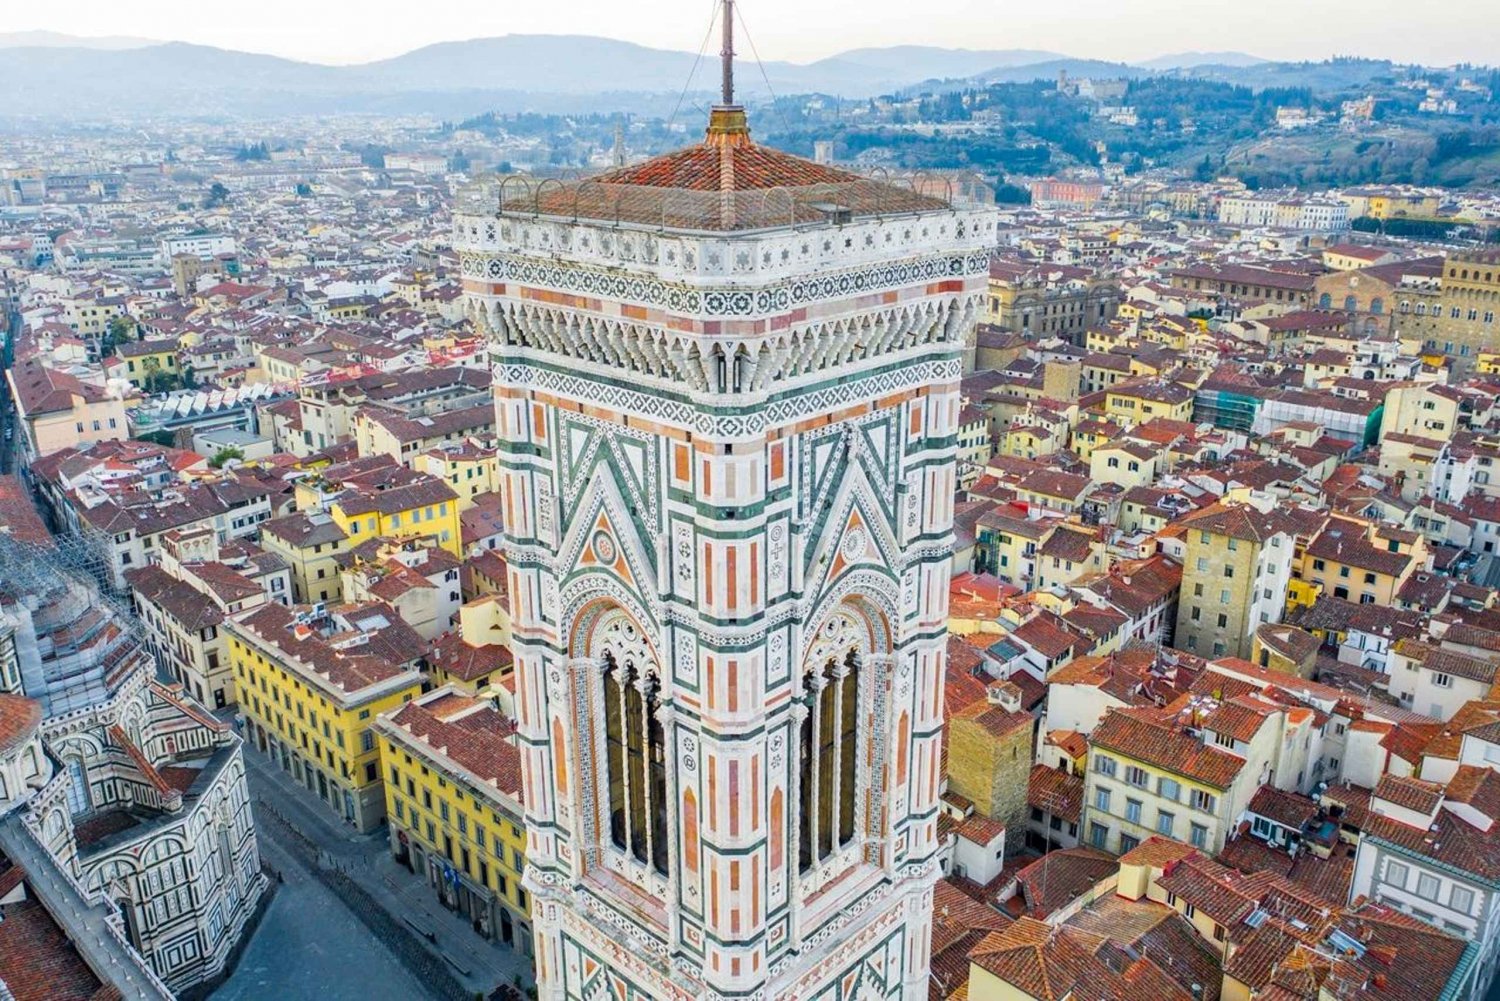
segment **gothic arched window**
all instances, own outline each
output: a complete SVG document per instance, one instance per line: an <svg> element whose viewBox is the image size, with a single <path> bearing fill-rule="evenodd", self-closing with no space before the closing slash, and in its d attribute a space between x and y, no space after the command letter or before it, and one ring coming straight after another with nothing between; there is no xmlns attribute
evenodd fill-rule
<svg viewBox="0 0 1500 1001"><path fill-rule="evenodd" d="M610 644L603 655L603 684L610 834L612 843L623 852L665 874L668 868L667 802L665 733L659 717L661 684L653 662L623 645ZM634 624L618 620L605 631L617 633L621 639L636 640Z"/></svg>
<svg viewBox="0 0 1500 1001"><path fill-rule="evenodd" d="M827 858L854 839L858 778L857 764L859 658L847 632L853 624L837 618L823 627L812 661L815 666L803 676L804 702L808 709L802 724L799 745L800 792L799 865L805 870ZM831 639L833 652L824 653Z"/></svg>

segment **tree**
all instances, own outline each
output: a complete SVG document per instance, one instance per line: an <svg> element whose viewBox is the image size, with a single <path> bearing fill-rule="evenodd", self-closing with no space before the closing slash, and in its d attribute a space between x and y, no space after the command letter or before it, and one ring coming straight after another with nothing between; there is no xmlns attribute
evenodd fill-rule
<svg viewBox="0 0 1500 1001"><path fill-rule="evenodd" d="M295 192L297 196L302 198L311 197L313 192L311 185L306 182L298 182L295 187Z"/></svg>
<svg viewBox="0 0 1500 1001"><path fill-rule="evenodd" d="M1031 193L1027 188L1006 182L999 184L995 187L995 200L997 204L1018 205L1030 205L1032 198Z"/></svg>
<svg viewBox="0 0 1500 1001"><path fill-rule="evenodd" d="M245 456L240 448L230 446L219 449L209 461L208 465L213 469L221 469L227 462L243 460Z"/></svg>
<svg viewBox="0 0 1500 1001"><path fill-rule="evenodd" d="M215 181L211 186L208 194L203 203L203 208L215 208L226 203L229 196L229 190L221 182Z"/></svg>
<svg viewBox="0 0 1500 1001"><path fill-rule="evenodd" d="M141 379L141 388L147 395L155 395L167 392L172 388L175 377L170 374L157 369L151 369L144 374Z"/></svg>
<svg viewBox="0 0 1500 1001"><path fill-rule="evenodd" d="M118 343L129 340L134 326L130 319L122 315L111 318L101 341L100 357L109 357L115 354Z"/></svg>

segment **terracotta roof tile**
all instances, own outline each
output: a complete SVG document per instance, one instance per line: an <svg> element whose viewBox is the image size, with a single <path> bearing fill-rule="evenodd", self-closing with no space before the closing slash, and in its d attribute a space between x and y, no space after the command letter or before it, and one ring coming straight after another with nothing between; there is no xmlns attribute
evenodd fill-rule
<svg viewBox="0 0 1500 1001"><path fill-rule="evenodd" d="M1070 822L1076 823L1080 820L1082 802L1084 797L1084 782L1081 776L1072 775L1042 764L1033 765L1028 782L1027 804Z"/></svg>
<svg viewBox="0 0 1500 1001"><path fill-rule="evenodd" d="M105 988L70 942L68 936L42 905L29 896L16 902L0 906L0 979L16 1001L92 1001Z"/></svg>
<svg viewBox="0 0 1500 1001"><path fill-rule="evenodd" d="M948 203L910 190L819 164L752 142L743 126L728 130L711 128L704 142L569 185L543 185L531 192L507 191L505 211L531 212L575 218L615 220L689 229L726 230L757 228L826 219L830 206L859 216L945 209Z"/></svg>
<svg viewBox="0 0 1500 1001"><path fill-rule="evenodd" d="M1088 847L1078 847L1049 852L1020 872L1017 877L1023 889L1028 915L1044 919L1105 878L1117 872L1119 863L1113 855Z"/></svg>
<svg viewBox="0 0 1500 1001"><path fill-rule="evenodd" d="M1117 976L1094 955L1106 939L1102 937L1066 927L1055 929L1043 922L1023 916L1008 928L988 934L968 953L971 962L1032 997L1047 1001L1063 1001L1085 977L1116 980Z"/></svg>
<svg viewBox="0 0 1500 1001"><path fill-rule="evenodd" d="M1387 774L1382 776L1374 791L1374 798L1388 802L1423 815L1430 815L1437 809L1443 798L1444 789L1442 785L1410 777Z"/></svg>
<svg viewBox="0 0 1500 1001"><path fill-rule="evenodd" d="M1245 759L1206 744L1164 720L1159 712L1145 709L1111 709L1090 736L1092 745L1189 778L1221 790L1229 787L1245 765Z"/></svg>
<svg viewBox="0 0 1500 1001"><path fill-rule="evenodd" d="M22 745L36 734L42 717L42 711L40 703L20 695L0 692L0 753L8 752Z"/></svg>
<svg viewBox="0 0 1500 1001"><path fill-rule="evenodd" d="M382 717L383 728L408 740L419 742L448 758L471 775L476 782L485 784L519 800L522 793L520 753L511 740L516 727L486 701L451 691L439 690L442 694L407 703L394 712Z"/></svg>

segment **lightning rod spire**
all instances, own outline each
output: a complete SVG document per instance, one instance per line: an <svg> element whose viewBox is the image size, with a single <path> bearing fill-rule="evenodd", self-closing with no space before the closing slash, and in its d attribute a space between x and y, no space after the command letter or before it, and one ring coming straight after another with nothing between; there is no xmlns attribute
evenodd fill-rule
<svg viewBox="0 0 1500 1001"><path fill-rule="evenodd" d="M723 0L722 11L722 41L721 52L722 70L721 103L725 107L734 105L733 60L734 56L733 37L734 0Z"/></svg>

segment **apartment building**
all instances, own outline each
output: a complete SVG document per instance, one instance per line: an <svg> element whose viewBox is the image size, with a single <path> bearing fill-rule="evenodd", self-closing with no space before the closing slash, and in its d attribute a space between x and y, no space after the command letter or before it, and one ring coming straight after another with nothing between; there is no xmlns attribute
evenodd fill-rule
<svg viewBox="0 0 1500 1001"><path fill-rule="evenodd" d="M314 794L336 815L362 833L376 829L385 817L385 800L376 737L372 728L376 716L420 695L427 681L422 669L426 645L387 604L375 602L327 607L265 604L241 613L225 622L239 708L246 720L247 742L266 754Z"/></svg>
<svg viewBox="0 0 1500 1001"><path fill-rule="evenodd" d="M1500 952L1500 869L1494 848L1500 809L1500 774L1493 767L1461 766L1447 784L1386 775L1372 793L1356 855L1351 897L1377 901L1468 941L1474 952L1474 983L1469 998L1484 998L1494 980Z"/></svg>
<svg viewBox="0 0 1500 1001"><path fill-rule="evenodd" d="M355 545L369 538L394 539L431 539L455 556L461 555L461 532L457 494L449 484L434 477L423 475L408 483L380 488L357 486L344 490L328 502L327 510L333 521Z"/></svg>
<svg viewBox="0 0 1500 1001"><path fill-rule="evenodd" d="M271 600L287 604L291 599L290 573L284 560L247 544L220 547L212 530L202 528L169 532L163 539L160 564L139 567L126 573L132 602L157 661L201 703L219 709L233 703L235 692L223 625L228 616Z"/></svg>
<svg viewBox="0 0 1500 1001"><path fill-rule="evenodd" d="M1431 568L1427 542L1421 534L1391 525L1373 524L1342 518L1331 518L1305 548L1296 575L1335 597L1357 602L1391 606L1405 582L1417 570Z"/></svg>
<svg viewBox="0 0 1500 1001"><path fill-rule="evenodd" d="M1294 789L1310 783L1317 754L1311 743L1317 715L1310 709L1285 707L1250 694L1222 699L1207 693L1183 696L1164 709L1151 706L1110 710L1088 737L1090 747L1085 779L1084 841L1094 847L1123 854L1155 834L1173 838L1209 852L1220 852L1256 792L1264 783Z"/></svg>
<svg viewBox="0 0 1500 1001"><path fill-rule="evenodd" d="M459 444L469 437L489 438L493 436L495 412L493 403L487 402L431 415L409 416L401 411L370 405L362 406L353 413L352 432L360 457L384 454L403 464L412 465L419 454L448 445Z"/></svg>
<svg viewBox="0 0 1500 1001"><path fill-rule="evenodd" d="M18 444L21 460L28 463L36 458L67 448L103 441L122 440L130 437L126 409L136 401L115 388L83 379L71 372L49 367L33 358L19 361L5 373L21 431Z"/></svg>
<svg viewBox="0 0 1500 1001"><path fill-rule="evenodd" d="M1267 499L1252 499L1248 502L1224 501L1182 519L1186 549L1174 640L1179 648L1206 657L1250 657L1255 629L1264 623L1281 621L1294 560L1295 523Z"/></svg>
<svg viewBox="0 0 1500 1001"><path fill-rule="evenodd" d="M495 710L489 701L443 686L381 715L375 723L385 784L390 849L394 857L424 879L442 904L468 918L477 933L512 946L525 955L532 954L529 896L523 885L525 838L520 755L515 743L515 725Z"/></svg>
<svg viewBox="0 0 1500 1001"><path fill-rule="evenodd" d="M1010 258L997 258L991 262L986 316L985 321L1001 330L1035 336L1056 335L1081 345L1087 328L1105 324L1116 315L1123 297L1118 283L1099 276L1089 268Z"/></svg>

